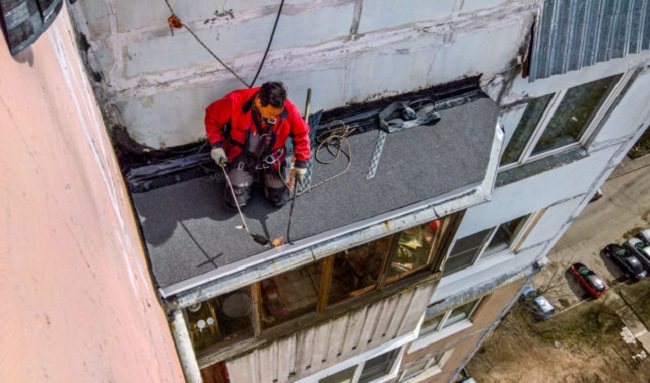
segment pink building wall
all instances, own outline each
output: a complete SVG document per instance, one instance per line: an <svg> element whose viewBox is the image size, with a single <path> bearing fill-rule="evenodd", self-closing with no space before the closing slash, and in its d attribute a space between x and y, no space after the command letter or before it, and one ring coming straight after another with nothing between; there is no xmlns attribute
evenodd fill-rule
<svg viewBox="0 0 650 383"><path fill-rule="evenodd" d="M156 299L128 197L97 106L78 56L68 15L64 8L52 26L31 47L16 58L10 56L4 38L0 39L0 290L3 302L0 318L0 382L182 382L183 376L165 316Z"/></svg>

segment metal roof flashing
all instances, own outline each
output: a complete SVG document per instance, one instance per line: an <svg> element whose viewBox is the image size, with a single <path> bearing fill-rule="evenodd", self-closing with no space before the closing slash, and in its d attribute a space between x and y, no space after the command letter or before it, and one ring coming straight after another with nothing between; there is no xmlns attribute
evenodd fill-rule
<svg viewBox="0 0 650 383"><path fill-rule="evenodd" d="M239 223L236 213L225 212L222 206L223 185L209 177L198 178L142 193L132 194L141 223L152 269L162 297L184 307L190 302L211 298L322 258L342 250L466 208L489 200L493 192L504 134L497 123L499 106L485 96L439 111L443 119L437 125L418 127L388 135L376 176L368 181L366 175L379 131L369 131L350 137L355 158L346 174L297 198L292 228L293 243L273 248L262 248L234 227ZM254 193L253 199L243 211L252 231L285 235L289 206L272 209L261 196ZM315 183L341 170L315 164L313 173Z"/></svg>

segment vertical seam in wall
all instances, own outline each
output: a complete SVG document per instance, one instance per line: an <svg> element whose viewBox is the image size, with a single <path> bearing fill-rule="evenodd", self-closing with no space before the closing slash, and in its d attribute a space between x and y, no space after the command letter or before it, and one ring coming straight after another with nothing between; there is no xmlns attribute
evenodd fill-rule
<svg viewBox="0 0 650 383"><path fill-rule="evenodd" d="M363 4L363 0L356 0L354 5L354 9L352 23L350 29L350 36L349 34L350 39L353 39L358 33L359 26L362 12Z"/></svg>

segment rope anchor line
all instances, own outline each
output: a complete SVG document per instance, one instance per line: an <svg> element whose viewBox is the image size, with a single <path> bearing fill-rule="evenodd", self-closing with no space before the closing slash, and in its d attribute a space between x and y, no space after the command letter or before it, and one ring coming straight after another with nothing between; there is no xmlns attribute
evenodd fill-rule
<svg viewBox="0 0 650 383"><path fill-rule="evenodd" d="M249 83L239 76L235 71L216 55L216 53L205 44L192 29L179 18L168 0L164 0L171 14L167 20L170 30L171 35L174 36L174 29L180 29L185 28L198 43L216 60L227 70L244 85L249 88L253 87L263 67L272 43L278 23L284 4L284 0L281 0L274 24L273 28L268 41L265 51L253 80Z"/></svg>

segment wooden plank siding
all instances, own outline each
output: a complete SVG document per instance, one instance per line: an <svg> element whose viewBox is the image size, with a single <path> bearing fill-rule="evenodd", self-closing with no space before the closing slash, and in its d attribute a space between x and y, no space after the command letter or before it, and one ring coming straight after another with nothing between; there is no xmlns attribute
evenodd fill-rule
<svg viewBox="0 0 650 383"><path fill-rule="evenodd" d="M335 318L310 328L302 329L267 346L227 362L227 367L231 383L257 383L268 382L275 383L292 382L310 375L368 351L386 342L415 330L433 292L435 286L427 284L414 288Z"/></svg>

